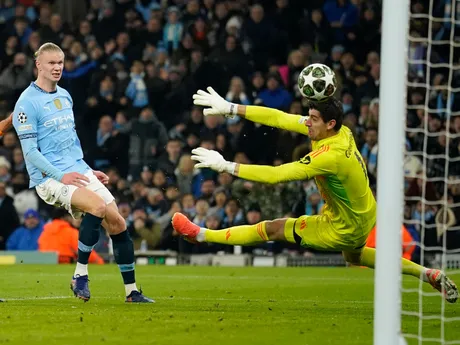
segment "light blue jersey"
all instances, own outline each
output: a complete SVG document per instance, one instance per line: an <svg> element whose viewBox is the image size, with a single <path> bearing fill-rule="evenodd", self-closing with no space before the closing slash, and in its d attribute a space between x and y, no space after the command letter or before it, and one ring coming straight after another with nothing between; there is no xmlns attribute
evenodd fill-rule
<svg viewBox="0 0 460 345"><path fill-rule="evenodd" d="M28 172L30 177L30 189L51 177L60 181L65 173L76 172L83 174L91 169L84 160L80 142L75 129L74 115L72 108L73 102L69 93L64 89L58 86L56 91L50 93L42 90L33 81L30 86L22 92L15 106L13 118L13 125L20 140Z"/></svg>

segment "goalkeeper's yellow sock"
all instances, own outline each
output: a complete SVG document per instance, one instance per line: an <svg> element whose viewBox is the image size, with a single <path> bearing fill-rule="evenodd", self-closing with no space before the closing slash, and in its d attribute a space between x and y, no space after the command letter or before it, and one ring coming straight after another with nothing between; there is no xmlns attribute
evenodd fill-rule
<svg viewBox="0 0 460 345"><path fill-rule="evenodd" d="M226 229L220 230L215 230L205 229L204 234L204 240L207 242L234 245L252 245L265 242L269 240L268 236L266 232L266 221L261 222L253 225L244 225L232 227Z"/></svg>
<svg viewBox="0 0 460 345"><path fill-rule="evenodd" d="M420 278L424 281L429 281L425 273L427 269L424 267L404 258L401 258L402 269L402 273L406 275L410 275L420 279ZM362 252L360 260L360 264L367 267L371 268L375 268L375 263L376 249L372 248L365 247Z"/></svg>

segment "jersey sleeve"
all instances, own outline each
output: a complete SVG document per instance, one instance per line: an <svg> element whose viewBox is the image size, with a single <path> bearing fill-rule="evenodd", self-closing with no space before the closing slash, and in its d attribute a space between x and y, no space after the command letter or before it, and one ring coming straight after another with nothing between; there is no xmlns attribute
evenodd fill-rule
<svg viewBox="0 0 460 345"><path fill-rule="evenodd" d="M23 101L19 101L15 106L13 114L13 125L21 142L21 144L25 142L25 147L23 147L24 154L27 152L24 148L28 149L29 145L26 145L30 143L37 140L37 113L34 106L31 102ZM27 139L36 139L34 140L27 141Z"/></svg>
<svg viewBox="0 0 460 345"><path fill-rule="evenodd" d="M298 161L281 165L276 167L270 166L263 166L239 164L238 177L245 179L264 183L273 184L290 181L298 181L310 179L316 176L322 175L324 176L337 173L336 161L334 152L329 152L329 146L326 146L310 153Z"/></svg>
<svg viewBox="0 0 460 345"><path fill-rule="evenodd" d="M19 100L16 105L13 114L13 125L20 141L25 160L33 165L47 176L51 177L59 181L63 178L64 173L52 165L40 152L38 148L38 112L30 101Z"/></svg>
<svg viewBox="0 0 460 345"><path fill-rule="evenodd" d="M245 118L253 122L259 123L265 125L295 132L300 133L306 135L308 134L308 128L305 123L307 117L305 116L291 114L278 110L260 106L246 106L246 113Z"/></svg>

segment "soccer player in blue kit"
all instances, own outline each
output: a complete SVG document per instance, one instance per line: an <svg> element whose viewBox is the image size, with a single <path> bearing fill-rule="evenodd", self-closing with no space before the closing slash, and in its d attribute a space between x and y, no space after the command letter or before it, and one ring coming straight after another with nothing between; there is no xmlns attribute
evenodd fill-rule
<svg viewBox="0 0 460 345"><path fill-rule="evenodd" d="M71 288L75 296L85 301L91 299L88 284L88 259L93 248L98 241L101 225L107 230L112 240L114 256L122 275L125 287L126 302L143 303L153 303L153 300L145 296L137 289L135 281L133 242L128 233L125 221L119 213L113 196L105 186L108 182L108 177L102 172L92 170L84 160L80 142L75 129L74 115L72 109L73 102L69 93L57 85L62 75L64 60L64 54L60 47L52 43L44 43L35 54L38 77L20 96L15 106L12 122L20 140L30 180L30 188L35 187L40 198L49 204L64 207L75 218L83 216L79 232L78 255L77 265L71 283Z"/></svg>

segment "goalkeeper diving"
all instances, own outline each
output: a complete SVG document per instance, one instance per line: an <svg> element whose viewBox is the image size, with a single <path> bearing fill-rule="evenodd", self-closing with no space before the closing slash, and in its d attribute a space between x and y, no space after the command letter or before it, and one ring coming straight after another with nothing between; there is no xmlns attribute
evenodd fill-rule
<svg viewBox="0 0 460 345"><path fill-rule="evenodd" d="M362 157L356 146L352 133L347 127L342 125L343 113L341 102L332 97L323 102L311 102L308 116L293 115L278 110L257 106L247 106L229 103L210 87L206 91L200 90L193 96L195 105L204 106L204 116L238 116L257 123L295 132L309 136L312 142L312 151L307 155L298 161L277 166L269 166L242 164L226 161L218 152L201 148L194 149L192 159L198 162L196 168L210 168L219 172L228 172L242 179L270 184L292 181L301 181L314 178L325 203L321 214L312 216L304 215L298 218L286 218L264 221L254 225L243 225L220 230L201 228L193 223L183 214L177 213L173 216L172 223L175 230L191 242L204 242L234 245L253 245L270 241L284 241L319 250L330 251L341 251L346 261L350 264L375 268L376 249L364 247L369 234L376 223L377 205L369 184L366 166ZM458 289L442 270L426 268L402 257L402 272L423 280L444 294L445 300L453 304L458 298Z"/></svg>

